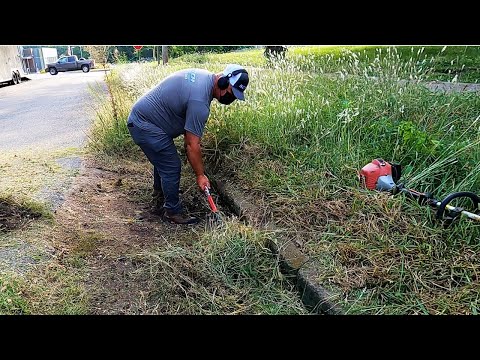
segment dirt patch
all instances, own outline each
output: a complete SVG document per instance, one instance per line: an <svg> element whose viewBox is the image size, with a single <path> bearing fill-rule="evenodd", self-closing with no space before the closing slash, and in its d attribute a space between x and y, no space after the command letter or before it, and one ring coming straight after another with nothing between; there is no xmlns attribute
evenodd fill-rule
<svg viewBox="0 0 480 360"><path fill-rule="evenodd" d="M88 312L95 314L131 314L154 313L158 310L151 301L151 295L159 291L155 287L155 277L151 274L158 271L146 260L154 253L173 246L189 247L207 225L210 212L206 198L196 189L196 185L187 167L182 175L181 196L184 206L189 213L201 219L199 224L185 226L167 223L153 211L150 196L152 179L149 163L134 168L120 167L110 170L91 159L85 159L81 170L61 207L57 209L55 218L57 225L51 238L61 263L84 274L84 285L89 298Z"/></svg>
<svg viewBox="0 0 480 360"><path fill-rule="evenodd" d="M9 202L8 201L0 200L0 232L7 232L23 227L32 220L41 216L39 214L31 211L31 210Z"/></svg>

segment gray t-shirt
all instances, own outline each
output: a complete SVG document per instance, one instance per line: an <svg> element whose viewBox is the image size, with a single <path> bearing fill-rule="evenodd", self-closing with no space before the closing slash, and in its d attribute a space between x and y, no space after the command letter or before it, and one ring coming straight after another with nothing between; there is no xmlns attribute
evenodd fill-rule
<svg viewBox="0 0 480 360"><path fill-rule="evenodd" d="M171 138L177 137L188 131L199 137L202 137L205 125L209 115L210 109L210 104L213 98L214 73L201 69L184 69L176 72L168 76L155 87L145 94L134 104L130 117L134 124L145 130L155 132L155 126L162 130L159 135L163 132Z"/></svg>

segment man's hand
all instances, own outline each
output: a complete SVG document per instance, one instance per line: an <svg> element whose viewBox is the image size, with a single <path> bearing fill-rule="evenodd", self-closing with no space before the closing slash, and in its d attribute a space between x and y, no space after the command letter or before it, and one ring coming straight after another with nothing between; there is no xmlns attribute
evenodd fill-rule
<svg viewBox="0 0 480 360"><path fill-rule="evenodd" d="M206 187L209 189L210 189L210 184L209 180L206 175L199 175L201 176L197 176L197 183L201 191L204 192Z"/></svg>

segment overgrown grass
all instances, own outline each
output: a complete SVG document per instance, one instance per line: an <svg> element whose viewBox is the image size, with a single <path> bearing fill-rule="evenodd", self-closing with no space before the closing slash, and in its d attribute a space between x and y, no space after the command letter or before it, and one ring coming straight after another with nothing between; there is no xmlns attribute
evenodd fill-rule
<svg viewBox="0 0 480 360"><path fill-rule="evenodd" d="M478 263L480 226L465 221L452 228L444 229L440 226L434 226L431 212L412 203L403 203L399 200L379 195L371 199L357 192L350 192L351 201L346 203L348 211L340 221L330 214L333 219L329 221L308 246L312 254L322 265L322 283L334 285L340 301L348 313L387 314L470 314L478 312Z"/></svg>
<svg viewBox="0 0 480 360"><path fill-rule="evenodd" d="M297 63L301 68L330 73L340 72L349 58L361 64L370 65L383 61L394 54L398 59L396 67L401 63L409 64L415 64L417 68L428 69L424 75L424 80L432 80L466 82L478 83L480 79L480 47L476 46L402 46L394 47L384 46L380 47L372 46L312 46L308 47L292 47L287 54L289 61Z"/></svg>
<svg viewBox="0 0 480 360"><path fill-rule="evenodd" d="M376 156L402 163L407 185L442 197L451 191L466 190L478 192L480 181L478 145L480 141L480 99L473 93L432 93L418 83L435 73L436 60L418 58L427 50L414 49L409 60L396 50L374 50L374 57L358 54L361 48L324 57L304 56L299 48L291 48L286 59L275 67L257 67L259 50L251 51L250 83L246 95L247 101L226 107L213 102L204 145L223 152L230 161L225 164L224 171L235 173L237 182L266 194L277 223L286 230L302 238L305 252L323 263L326 283L339 294L340 301L350 313L477 313L477 300L478 224L463 222L458 227L443 229L434 223L429 209L416 207L402 198L389 199L386 194L376 195L358 189L357 171ZM204 55L200 58L185 58L168 67L155 68L151 67L135 68L142 76L123 76L123 90L135 98L170 72L180 67L195 66L217 71L224 68L220 61L246 63L244 52L225 55ZM188 59L211 61L207 63L188 63ZM438 54L446 54L448 49L435 48ZM336 76L324 76L329 72L336 72ZM291 58L298 51L298 58Z"/></svg>
<svg viewBox="0 0 480 360"><path fill-rule="evenodd" d="M306 313L291 284L279 273L277 265L278 261L264 246L260 239L268 235L258 233L239 224L227 221L227 228L199 234L201 241L197 242L194 249L172 245L165 249L137 255L135 262L150 261L151 276L158 290L151 294L149 302L153 304L149 309L157 309L157 313L208 314L291 314ZM136 98L156 84L162 78L185 65L157 68L149 65L139 66L135 64L124 66L121 72L114 70L107 79L109 91L111 98L104 100L104 107L99 107L89 145L91 151L102 158L111 157L114 163L128 151L136 158L140 155L138 148L131 140L125 125L128 116L127 105L131 106ZM78 252L92 242L80 241ZM77 255L71 259L75 262L81 261ZM218 64L215 71L220 71L223 66ZM122 107L117 106L121 102Z"/></svg>
<svg viewBox="0 0 480 360"><path fill-rule="evenodd" d="M222 149L231 161L226 171L234 171L240 181L265 192L270 199L276 222L293 232L305 242L304 249L311 256L322 260L325 268L324 282L339 291L341 302L350 313L474 313L478 311L477 300L476 260L465 254L478 254L479 233L478 225L466 222L453 229L438 229L424 208L413 211L406 202L396 199L392 203L405 208L392 214L381 197L372 199L372 194L357 191L356 172L373 158L381 157L402 163L407 184L441 197L453 191L466 190L477 192L480 186L479 161L479 97L473 93L454 94L432 93L413 81L407 84L397 81L410 72L412 80L424 79L431 69L418 67L416 62L404 63L393 53L369 65L375 71L363 73L354 56L346 57L339 77L324 77L315 73L299 71L297 62L290 69L287 62L282 69L254 72L248 94L251 98L244 104L236 104L228 108L215 106L209 123L211 146ZM448 279L448 272L457 274L454 282ZM458 275L458 263L465 270ZM359 199L354 207L351 198Z"/></svg>
<svg viewBox="0 0 480 360"><path fill-rule="evenodd" d="M102 93L98 94L100 99L98 107L96 110L96 118L89 137L88 148L92 151L109 155L116 153L127 153L132 148L134 144L128 141L129 134L126 125L127 118L132 105L133 101L129 93L122 91L119 85L120 81L117 71L113 70L105 77L108 90L107 99L104 99Z"/></svg>
<svg viewBox="0 0 480 360"><path fill-rule="evenodd" d="M341 71L347 61L354 54L354 59L361 65L370 66L376 62L381 62L393 53L398 57L398 62L413 63L419 68L426 69L428 66L428 71L424 75L424 80L433 80L467 82L479 83L480 79L480 47L476 46L371 46L290 46L286 54L286 59L291 67L293 62L300 68L306 70L325 73L335 73ZM218 63L222 64L233 63L240 63L246 66L257 67L268 67L272 64L267 61L263 55L263 49L251 49L220 54L210 53L186 55L171 61L176 64L183 62L188 63Z"/></svg>
<svg viewBox="0 0 480 360"><path fill-rule="evenodd" d="M268 234L259 232L235 221L227 221L224 227L201 235L192 248L171 245L163 249L138 255L139 259L150 261L151 276L155 283L154 289L149 296L150 308L157 308L159 313L176 314L269 314L273 315L290 314L303 314L307 313L296 294L293 285L278 271L278 260L265 246L265 238Z"/></svg>
<svg viewBox="0 0 480 360"><path fill-rule="evenodd" d="M229 108L213 103L211 117L207 125L215 137L215 143L222 147L222 143L238 144L248 142L260 144L269 155L282 161L292 177L286 176L295 183L298 179L301 184L322 181L327 170L344 185L354 186L356 179L354 172L377 156L407 164L404 175L410 179L410 185L419 186L429 191L443 193L464 188L477 188L480 184L478 168L480 153L474 150L480 141L478 129L480 122L480 98L474 93L433 93L414 82L398 83L397 72L386 72L374 82L368 76L358 77L328 78L306 72L299 72L295 66L292 70L250 70L255 81L249 86L248 101L244 103L234 103ZM336 156L329 156L334 148ZM394 67L393 58L389 65Z"/></svg>
<svg viewBox="0 0 480 360"><path fill-rule="evenodd" d="M356 191L356 172L376 156L403 163L408 185L430 191L439 197L453 191L466 190L478 192L480 181L478 170L479 156L479 98L474 93L452 94L432 93L413 81L406 83L397 82L410 70L394 53L370 65L377 71L362 75L361 67L356 67L355 56L346 59L340 77L327 78L308 72L298 72L298 67L262 71L253 75L256 80L249 88L250 99L244 104L234 104L233 108L215 107L209 124L211 144L225 152L234 165L229 167L242 182L262 191L271 199L276 220L285 228L294 230L305 243L304 249L313 257L322 260L325 266L325 282L339 288L344 307L351 313L476 313L477 288L475 259L462 262L463 273L459 277L457 264L469 254L478 254L479 233L477 224L465 223L454 229L438 229L428 217L424 208L414 211L406 205L402 212L390 212L383 206L375 212L374 206L383 204L382 198L372 200L372 195ZM421 69L411 62L411 80L425 79L429 69ZM457 273L456 281L449 281L448 272ZM354 196L360 199L353 209L350 199ZM361 254L359 261L350 261L348 256L356 258ZM373 73L377 76L376 82L370 79ZM398 222L409 224L399 228ZM424 250L434 251L434 256ZM345 76L357 73L357 77Z"/></svg>

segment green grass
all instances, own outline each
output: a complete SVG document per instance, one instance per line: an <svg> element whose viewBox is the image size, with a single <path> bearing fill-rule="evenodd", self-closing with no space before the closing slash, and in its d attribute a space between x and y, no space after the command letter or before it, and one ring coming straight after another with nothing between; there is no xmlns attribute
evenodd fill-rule
<svg viewBox="0 0 480 360"><path fill-rule="evenodd" d="M26 302L22 296L20 288L18 282L11 277L4 274L0 275L0 315L6 315L17 314L17 315L29 313L28 306Z"/></svg>
<svg viewBox="0 0 480 360"><path fill-rule="evenodd" d="M313 258L326 259L323 282L335 285L343 300L341 304L352 313L476 313L476 258L463 261L468 253L478 254L479 233L478 225L466 222L454 229L440 229L426 213L428 209L411 209L406 201L396 200L394 209L403 204L403 211L389 212L382 199L357 190L356 172L376 156L403 163L406 184L442 197L453 191L467 190L478 192L480 181L478 166L480 160L478 124L479 97L474 93L452 94L433 93L416 84L398 84L397 79L409 69L395 57L379 60L375 74L381 76L378 81L371 81L367 76L349 77L326 77L312 73L289 69L287 63L284 70L266 70L253 73L254 80L248 90L249 100L244 104L235 104L229 108L213 106L209 128L210 146L220 148L230 160L227 171L234 171L240 181L253 189L263 191L271 201L276 221L284 228L296 233L306 242L304 249ZM430 69L421 70L411 63L413 77L426 79ZM449 280L449 272L456 272L459 262L464 270L454 282ZM344 69L357 69L353 58L345 58ZM432 248L437 248L433 255L428 255ZM351 198L358 199L354 207ZM398 222L406 223L400 229Z"/></svg>
<svg viewBox="0 0 480 360"><path fill-rule="evenodd" d="M3 272L0 276L0 315L15 315L32 314L41 315L45 314L58 315L81 315L87 313L87 299L83 288L78 285L78 275L70 273L62 266L52 264L47 267L40 266L32 271L35 272L35 276L20 276L17 274L8 274Z"/></svg>
<svg viewBox="0 0 480 360"><path fill-rule="evenodd" d="M28 215L34 218L42 217L45 219L51 220L53 217L52 212L46 207L44 203L38 202L28 198L15 196L11 194L4 194L0 193L0 202L10 207L19 213L23 214L22 216Z"/></svg>
<svg viewBox="0 0 480 360"><path fill-rule="evenodd" d="M200 234L200 238L195 241L193 248L176 246L172 245L157 251L139 254L136 261L150 261L151 276L155 283L154 288L148 299L152 308L157 308L159 313L202 314L206 315L213 314L263 314L268 315L307 314L292 285L278 270L278 261L265 246L265 238L268 234L259 232L235 221L226 221L224 227Z"/></svg>
<svg viewBox="0 0 480 360"><path fill-rule="evenodd" d="M384 59L390 56L393 49L398 60L404 63L414 63L420 68L428 67L429 71L425 75L425 80L435 80L479 83L480 79L480 46L474 46L389 46L290 46L285 57L290 64L295 63L300 69L332 73L340 71L344 68L346 58L350 57L353 52L360 64L372 64L375 58ZM253 49L220 54L210 53L185 55L172 61L172 63L206 63L215 64L239 63L245 66L258 67L269 67L268 63L263 55L263 49Z"/></svg>
<svg viewBox="0 0 480 360"><path fill-rule="evenodd" d="M51 260L50 247L45 248L45 239L50 239L55 226L54 215L48 203L36 197L45 189L72 178L79 171L61 167L57 160L61 158L80 156L81 150L74 148L53 151L36 149L25 151L5 151L0 156L0 169L3 175L0 184L0 202L9 205L13 214L5 214L18 221L19 228L2 236L2 254L0 254L2 265L0 281L6 287L0 294L0 314L82 314L86 312L84 293L77 280L78 267L73 274ZM41 217L34 222L30 219ZM13 250L13 255L9 254L9 249Z"/></svg>
<svg viewBox="0 0 480 360"><path fill-rule="evenodd" d="M222 68L225 64L232 63L239 63L245 66L266 66L267 62L263 55L263 51L259 49L254 49L250 50L243 50L219 54L211 53L185 55L175 59L171 62L174 64L183 63L194 63L199 64L203 63L208 64L219 64Z"/></svg>
<svg viewBox="0 0 480 360"><path fill-rule="evenodd" d="M135 263L150 263L152 281L156 283L154 291L149 295L148 303L160 313L205 314L294 314L307 313L297 296L293 286L278 272L278 261L265 247L259 239L267 236L239 224L228 223L229 227L198 235L194 248L171 245L164 249L154 250L136 255ZM128 65L113 70L107 80L111 98L104 99L97 111L97 117L90 135L89 150L96 156L106 159L110 158L109 163L115 163L122 157L138 158L142 156L128 134L125 124L128 114L128 108L136 98L170 73L185 66L184 62L167 67ZM73 266L82 266L82 254L99 239L81 236L77 249L71 259ZM223 64L216 64L211 66L216 71L221 71Z"/></svg>
<svg viewBox="0 0 480 360"><path fill-rule="evenodd" d="M88 313L88 296L85 289L82 284L81 279L82 274L79 268L69 268L54 262L47 265L44 264L33 270L35 274L29 277L35 281L31 282L23 281L21 287L23 296L28 305L28 309L30 314L71 315L83 315Z"/></svg>
<svg viewBox="0 0 480 360"><path fill-rule="evenodd" d="M57 161L59 158L80 156L82 152L78 149L72 148L51 151L48 149L32 149L21 151L5 151L0 154L0 171L3 175L0 184L0 197L10 197L19 202L36 203L45 209L48 207L39 197L42 191L50 187L55 187L57 183L70 179L75 175L78 170L63 168Z"/></svg>
<svg viewBox="0 0 480 360"><path fill-rule="evenodd" d="M425 75L425 80L433 80L467 82L479 83L480 79L480 47L476 46L405 46L391 47L385 46L381 47L367 46L347 46L343 47L335 46L312 46L308 47L292 47L288 53L290 59L305 68L305 66L326 72L335 72L340 71L345 63L345 59L350 57L353 52L360 64L373 64L375 58L382 60L393 55L398 58L399 62L408 63L414 63L418 68L428 69Z"/></svg>
<svg viewBox="0 0 480 360"><path fill-rule="evenodd" d="M279 226L302 237L305 251L324 265L324 280L339 293L340 302L350 313L478 313L477 299L478 225L463 221L457 227L445 229L434 222L432 212L399 197L391 199L384 195L359 190L356 172L374 158L379 157L402 163L407 185L441 197L453 191L466 190L477 192L480 187L479 116L480 101L478 95L471 93L433 93L417 82L448 73L447 62L456 66L464 60L478 63L477 48L413 48L375 50L370 47L356 47L347 51L336 48L289 48L285 61L266 65L259 49L219 55L206 54L175 59L169 67L135 67L142 76L119 75L123 79L118 85L134 99L169 73L179 68L195 66L218 72L229 62L246 63L252 80L246 93L247 101L226 107L213 101L204 144L210 150L220 150L230 161L224 163L224 172L235 174L238 184L264 194ZM464 74L474 76L474 64L465 71L455 70L459 82ZM252 270L247 266L235 269L235 276ZM226 259L212 259L210 265L225 264ZM228 275L221 282L231 284ZM113 153L124 145L111 147ZM400 79L414 80L403 84ZM135 71L126 67L127 74Z"/></svg>
<svg viewBox="0 0 480 360"><path fill-rule="evenodd" d="M344 185L354 186L356 179L349 169L359 169L377 156L406 164L405 175L411 179L411 186L420 186L426 190L443 193L464 188L474 188L480 186L480 179L477 171L480 155L477 151L472 151L480 141L479 134L475 130L479 122L477 110L480 105L479 97L473 93L459 94L432 93L418 84L402 85L390 79L377 82L362 78L325 78L320 75L266 70L252 73L256 80L249 88L250 99L245 103L237 103L227 108L216 104L212 105L211 120L207 125L214 135L216 144L249 142L259 144L273 157L281 160L289 173L284 180L300 185L323 180L325 170L342 180ZM334 157L330 156L332 149L336 149Z"/></svg>
<svg viewBox="0 0 480 360"><path fill-rule="evenodd" d="M476 303L478 283L476 275L478 271L478 242L480 227L472 223L462 222L453 228L444 229L440 226L434 226L431 216L425 208L421 208L410 203L403 204L400 199L378 197L372 200L360 194L352 193L358 204L351 204L352 212L340 222L331 221L326 227L322 241L316 244L308 244L312 253L323 265L322 282L329 284L335 283L343 296L343 304L348 313L402 314L411 313L454 314L471 313L478 310ZM461 303L453 299L464 298ZM369 231L365 231L365 226L369 226Z"/></svg>

